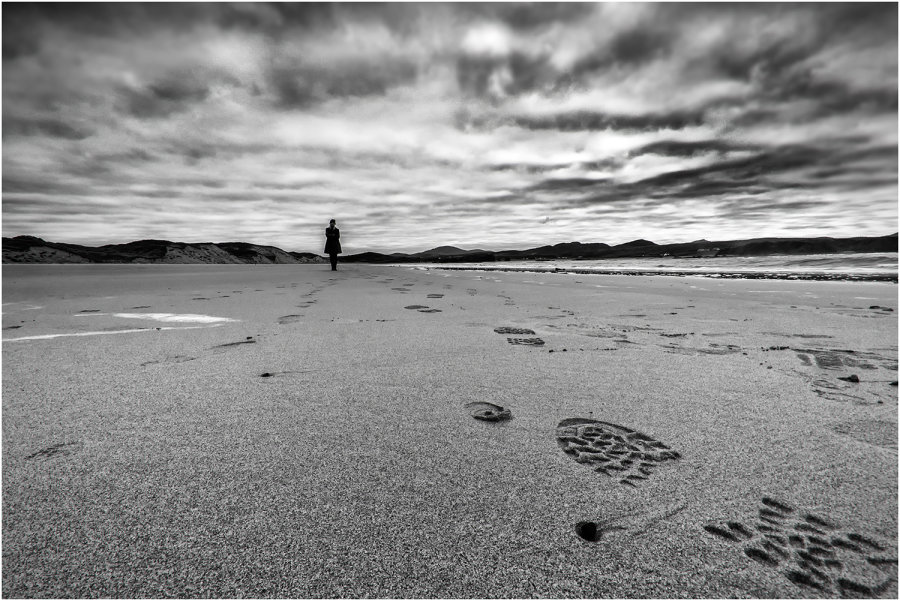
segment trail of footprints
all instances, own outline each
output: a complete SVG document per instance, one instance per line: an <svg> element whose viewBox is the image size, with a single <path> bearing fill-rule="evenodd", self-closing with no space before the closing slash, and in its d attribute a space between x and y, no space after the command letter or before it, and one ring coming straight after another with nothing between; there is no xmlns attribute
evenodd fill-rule
<svg viewBox="0 0 900 601"><path fill-rule="evenodd" d="M763 496L756 523L749 527L738 521L708 524L703 527L706 532L733 543L743 544L744 555L769 568L779 570L790 582L822 594L846 597L870 597L883 593L896 579L897 558L885 555L888 546L857 533L841 530L828 519L806 512L798 512L788 504Z"/></svg>
<svg viewBox="0 0 900 601"><path fill-rule="evenodd" d="M440 309L434 308L430 308L426 305L414 304L405 306L404 308L410 310L416 310L422 313L436 313L443 311ZM438 299L443 298L444 294L432 293L427 294L427 298L432 299ZM407 284L408 286L412 286L412 284Z"/></svg>
<svg viewBox="0 0 900 601"><path fill-rule="evenodd" d="M743 545L744 556L768 568L779 571L791 582L821 595L838 595L844 597L869 597L881 594L896 580L897 558L886 554L890 549L887 545L854 532L843 531L829 520L810 513L799 512L788 504L763 496L756 521L749 526L735 520L707 524L702 528L708 533L731 543ZM680 454L653 437L620 425L586 418L568 418L560 421L555 431L556 441L562 452L598 473L618 480L619 484L634 487L649 479L663 463L680 460ZM488 422L502 422L512 418L510 409L487 402L475 402L464 405L472 418ZM507 342L514 345L540 346L546 343L530 328L496 327L493 332L508 336ZM28 459L71 453L65 442L34 452ZM409 305L404 308L423 312L439 312L424 305ZM251 336L245 340L216 346L220 348L257 342ZM277 320L283 325L300 319L301 315L286 315ZM830 358L810 352L818 363ZM392 289L405 294L410 288L398 287ZM427 294L430 299L442 298L443 294ZM474 296L478 291L468 288L467 293ZM271 377L277 374L266 372L260 377ZM310 299L304 308L316 302ZM303 296L313 296L319 289ZM587 541L593 538L580 535Z"/></svg>

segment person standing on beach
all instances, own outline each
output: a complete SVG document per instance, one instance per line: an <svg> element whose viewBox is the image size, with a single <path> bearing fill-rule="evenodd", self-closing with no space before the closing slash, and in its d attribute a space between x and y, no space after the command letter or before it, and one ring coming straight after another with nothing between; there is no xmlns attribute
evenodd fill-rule
<svg viewBox="0 0 900 601"><path fill-rule="evenodd" d="M329 227L325 229L326 241L324 252L329 255L332 270L336 270L337 266L337 255L342 252L340 242L340 231L335 225L335 220L331 218Z"/></svg>

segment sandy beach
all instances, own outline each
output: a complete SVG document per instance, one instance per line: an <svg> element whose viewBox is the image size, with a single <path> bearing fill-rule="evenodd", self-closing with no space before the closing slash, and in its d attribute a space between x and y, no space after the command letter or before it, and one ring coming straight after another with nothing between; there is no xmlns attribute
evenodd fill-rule
<svg viewBox="0 0 900 601"><path fill-rule="evenodd" d="M677 597L897 597L897 285L889 283L741 280L682 277L444 271L356 264L277 266L3 266L3 503L2 592L4 597L568 598Z"/></svg>

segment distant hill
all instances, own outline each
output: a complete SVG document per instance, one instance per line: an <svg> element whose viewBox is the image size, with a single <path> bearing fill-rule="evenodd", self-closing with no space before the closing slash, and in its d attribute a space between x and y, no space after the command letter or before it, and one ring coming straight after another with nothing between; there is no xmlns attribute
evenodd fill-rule
<svg viewBox="0 0 900 601"><path fill-rule="evenodd" d="M750 256L792 254L826 254L856 252L898 252L898 237L896 233L888 236L875 237L833 238L828 237L810 238L766 238L724 241L714 241L700 240L692 242L660 245L651 241L640 239L614 246L603 243L591 243L569 242L523 250L483 251L463 251L457 254L445 252L426 257L423 253L405 256L368 253L341 257L344 262L394 263L401 262L483 262L528 260L589 259L672 256L677 257ZM439 247L439 249L451 249L455 247Z"/></svg>
<svg viewBox="0 0 900 601"><path fill-rule="evenodd" d="M633 241L624 243L616 246L615 248L636 248L652 246L659 246L649 240L638 239Z"/></svg>
<svg viewBox="0 0 900 601"><path fill-rule="evenodd" d="M219 264L288 264L325 262L324 258L311 253L290 253L275 247L255 245L241 242L211 243L186 243L161 240L142 240L124 244L90 247L72 244L48 242L30 235L2 239L3 263L141 263L186 264L206 263Z"/></svg>
<svg viewBox="0 0 900 601"><path fill-rule="evenodd" d="M522 250L489 251L480 249L466 250L451 246L442 246L414 254L400 253L385 254L369 252L341 256L341 262L384 263L446 262L484 262L526 260L589 259L672 256L677 257L758 256L785 254L814 254L890 252L898 252L898 237L896 233L888 236L844 238L765 238L725 241L698 240L693 242L661 245L641 239L614 246L603 243L568 242ZM30 235L2 239L3 263L163 263L276 264L323 263L327 259L312 253L287 252L276 247L255 245L243 242L207 243L187 243L162 240L142 240L123 244L95 247L49 242Z"/></svg>
<svg viewBox="0 0 900 601"><path fill-rule="evenodd" d="M424 258L429 258L449 256L461 256L485 253L489 251L477 250L465 250L451 246L442 246L408 256L414 256ZM393 253L396 254L404 254L402 253Z"/></svg>

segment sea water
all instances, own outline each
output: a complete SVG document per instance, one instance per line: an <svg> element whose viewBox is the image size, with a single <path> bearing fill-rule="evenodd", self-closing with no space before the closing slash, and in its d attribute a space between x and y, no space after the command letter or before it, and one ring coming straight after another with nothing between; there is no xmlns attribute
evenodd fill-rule
<svg viewBox="0 0 900 601"><path fill-rule="evenodd" d="M577 260L569 259L526 261L507 261L468 263L438 263L420 264L422 268L494 270L514 270L547 272L562 271L576 271L580 273L605 273L614 272L644 274L688 274L753 278L764 277L779 277L791 279L802 277L814 279L896 280L898 273L898 253L843 253L837 254L694 258L656 257Z"/></svg>

